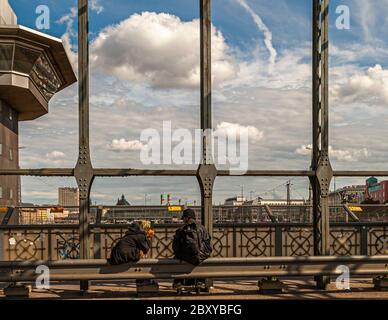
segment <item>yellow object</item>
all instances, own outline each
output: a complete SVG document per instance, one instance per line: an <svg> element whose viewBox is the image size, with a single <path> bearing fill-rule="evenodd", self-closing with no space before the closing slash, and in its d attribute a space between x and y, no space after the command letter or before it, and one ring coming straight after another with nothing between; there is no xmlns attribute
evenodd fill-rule
<svg viewBox="0 0 388 320"><path fill-rule="evenodd" d="M168 209L169 212L178 212L182 211L182 207L180 206L169 206Z"/></svg>
<svg viewBox="0 0 388 320"><path fill-rule="evenodd" d="M361 207L357 206L349 206L349 210L353 212L363 212L363 209Z"/></svg>
<svg viewBox="0 0 388 320"><path fill-rule="evenodd" d="M4 213L8 211L8 208L6 207L0 207L0 213Z"/></svg>

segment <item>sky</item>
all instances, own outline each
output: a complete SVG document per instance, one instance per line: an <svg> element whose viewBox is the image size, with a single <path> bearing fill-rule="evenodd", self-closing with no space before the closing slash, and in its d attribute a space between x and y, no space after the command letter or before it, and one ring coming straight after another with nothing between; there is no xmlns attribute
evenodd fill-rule
<svg viewBox="0 0 388 320"><path fill-rule="evenodd" d="M163 120L171 121L173 129L183 128L193 130L199 127L199 1L189 0L95 0L90 2L90 60L91 72L90 91L91 149L93 166L98 167L145 168L140 161L139 140L143 129L152 128L161 131ZM249 169L308 169L310 165L311 123L311 0L213 0L212 8L213 124L215 128L249 128ZM333 169L365 169L388 170L388 133L388 44L388 0L361 1L353 0L331 0L330 5L330 154ZM20 123L20 164L22 168L57 167L72 167L76 164L78 141L78 120L77 83L55 95L50 104L49 113L37 120ZM160 194L171 194L174 202L199 203L200 193L195 177L131 177L127 178L100 178L95 180L91 196L93 203L111 205L123 193L131 204L159 204ZM9 0L21 24L36 30L36 6L44 4L50 9L50 29L43 32L62 39L75 70L77 70L77 21L75 0ZM285 198L287 178L217 177L214 190L214 204L223 203L224 199L244 192L245 197ZM75 186L74 178L38 178L22 177L22 201L38 203L57 203L57 187L62 186ZM308 194L308 178L292 179L291 193L293 198L306 198ZM337 29L336 22L340 15L336 10L341 5L350 9L350 29ZM355 184L364 184L364 178L337 178L336 187ZM189 165L162 165L154 168L197 168Z"/></svg>

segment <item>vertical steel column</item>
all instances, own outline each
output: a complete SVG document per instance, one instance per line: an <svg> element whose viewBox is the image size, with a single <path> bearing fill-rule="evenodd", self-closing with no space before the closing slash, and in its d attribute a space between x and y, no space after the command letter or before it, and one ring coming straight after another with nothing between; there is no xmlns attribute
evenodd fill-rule
<svg viewBox="0 0 388 320"><path fill-rule="evenodd" d="M314 255L330 255L329 209L328 202L328 197L330 185L333 173L328 154L329 148L328 130L329 124L328 111L329 113L328 94L328 47L329 43L328 30L328 20L329 0L313 0L313 91L312 95L313 103L313 144L311 169L316 171L316 175L310 179L313 195L313 224L314 246ZM318 287L324 289L331 280L327 277L316 277Z"/></svg>
<svg viewBox="0 0 388 320"><path fill-rule="evenodd" d="M211 15L211 0L200 0L200 46L201 92L201 127L203 135L202 138L202 156L201 163L197 171L197 179L199 183L201 191L201 215L202 223L212 236L213 224L213 217L212 196L214 183L217 173L212 157L212 137L211 133L212 125L211 102Z"/></svg>
<svg viewBox="0 0 388 320"><path fill-rule="evenodd" d="M74 174L79 188L79 227L80 249L80 255L81 259L88 259L90 255L89 234L90 190L93 180L93 168L91 162L89 144L89 51L88 34L89 30L88 19L88 0L78 0L78 56L79 72L78 76L79 80L79 155ZM81 282L81 289L86 291L88 286L87 282Z"/></svg>

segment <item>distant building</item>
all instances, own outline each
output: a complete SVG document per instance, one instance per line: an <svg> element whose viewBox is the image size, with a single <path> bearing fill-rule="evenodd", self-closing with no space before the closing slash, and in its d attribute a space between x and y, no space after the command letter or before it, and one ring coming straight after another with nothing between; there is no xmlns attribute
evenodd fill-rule
<svg viewBox="0 0 388 320"><path fill-rule="evenodd" d="M246 203L246 198L241 196L237 196L235 197L229 198L225 200L224 205L233 206L240 206L244 204L245 201Z"/></svg>
<svg viewBox="0 0 388 320"><path fill-rule="evenodd" d="M244 213L250 217L252 217L251 220L255 222L267 222L271 221L286 222L307 222L309 218L309 213L308 209L306 205L309 204L303 199L290 199L288 202L287 199L264 199L259 197L249 201L244 202ZM265 206L269 206L269 210L265 207ZM245 221L247 220L245 217Z"/></svg>
<svg viewBox="0 0 388 320"><path fill-rule="evenodd" d="M131 205L130 204L126 199L123 193L121 197L117 199L116 206L109 209L105 212L104 219L105 219L111 222L114 222L122 220L128 220L134 217L131 213L131 209L127 207Z"/></svg>
<svg viewBox="0 0 388 320"><path fill-rule="evenodd" d="M224 205L228 207L223 207L218 215L220 221L247 222L267 222L271 221L266 209L264 206L269 205L273 213L279 221L290 221L290 216L295 216L302 217L303 220L307 213L306 202L304 199L292 199L289 201L281 199L263 199L259 197L255 199L247 201L246 199L240 196L225 199ZM288 210L288 202L292 208ZM289 216L287 219L286 216Z"/></svg>
<svg viewBox="0 0 388 320"><path fill-rule="evenodd" d="M258 197L258 198L245 202L244 205L259 206L267 205L270 206L287 206L288 204L293 206L304 205L307 203L304 199L290 199L289 204L286 199L265 199Z"/></svg>
<svg viewBox="0 0 388 320"><path fill-rule="evenodd" d="M333 192L332 191L329 195L329 206L335 206L345 204L347 203L352 204L359 204L364 201L365 197L365 192L366 188L365 185L353 185L351 186L346 186L342 188L338 189Z"/></svg>
<svg viewBox="0 0 388 320"><path fill-rule="evenodd" d="M129 206L130 204L126 199L124 195L122 195L121 198L118 199L116 205L117 206Z"/></svg>
<svg viewBox="0 0 388 320"><path fill-rule="evenodd" d="M58 189L58 197L59 201L58 202L59 206L64 207L78 207L79 205L79 192L78 188L63 187Z"/></svg>
<svg viewBox="0 0 388 320"><path fill-rule="evenodd" d="M29 206L31 207L23 207L19 212L19 223L22 224L45 224L53 222L54 221L50 221L50 209L48 208L43 208L45 207L40 208L33 206Z"/></svg>
<svg viewBox="0 0 388 320"><path fill-rule="evenodd" d="M364 194L365 200L372 200L382 204L388 203L388 181L383 181L379 182L377 178L373 177L370 178L366 180L366 185L364 188Z"/></svg>

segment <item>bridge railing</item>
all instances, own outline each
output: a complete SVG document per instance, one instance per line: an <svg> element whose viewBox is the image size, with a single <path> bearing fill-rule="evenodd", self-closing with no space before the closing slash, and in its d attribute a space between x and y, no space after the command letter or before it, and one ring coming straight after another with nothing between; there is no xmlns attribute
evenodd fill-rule
<svg viewBox="0 0 388 320"><path fill-rule="evenodd" d="M214 225L212 244L213 244L213 257L260 257L283 256L313 256L313 232L311 224L291 223L275 223L237 224L225 223ZM78 225L38 225L0 226L0 260L5 261L28 260L51 260L74 259L79 258L80 252ZM331 224L330 236L331 254L340 256L357 255L379 255L388 254L388 223L352 223L335 223ZM96 259L109 257L111 249L118 239L124 235L127 229L125 225L94 224L90 226L91 233L89 238L90 244L90 257ZM148 258L169 258L173 257L172 242L175 231L179 225L175 224L155 225L155 235L152 241Z"/></svg>

